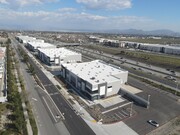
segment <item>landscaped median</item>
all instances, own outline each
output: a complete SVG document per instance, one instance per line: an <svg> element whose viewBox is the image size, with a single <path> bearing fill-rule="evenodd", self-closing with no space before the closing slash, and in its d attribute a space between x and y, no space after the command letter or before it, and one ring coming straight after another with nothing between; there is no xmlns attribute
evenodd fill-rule
<svg viewBox="0 0 180 135"><path fill-rule="evenodd" d="M18 92L17 79L14 72L15 67L13 63L14 61L14 55L13 50L9 44L7 46L7 50L6 54L7 58L7 79L8 99L7 110L10 112L7 114L8 122L7 120L4 124L4 130L2 131L0 131L0 134L11 134L26 135L28 134L27 131L25 117L24 117L22 104L21 93Z"/></svg>
<svg viewBox="0 0 180 135"><path fill-rule="evenodd" d="M32 108L28 100L26 99L28 99L27 94L25 88L25 86L23 81L23 77L21 76L19 76L20 83L22 91L23 97L22 95L24 102L25 100L26 108L27 106L27 111L29 116L29 120L32 128L33 134L34 135L38 135L38 130L37 126L32 110ZM23 58L23 62L24 62L26 63L28 68L29 68L30 73L35 77L36 76L34 70L34 69L28 62L28 56L24 54L23 50L19 50L21 49L17 50L19 51ZM19 68L17 68L18 70L18 74L21 74L19 70Z"/></svg>

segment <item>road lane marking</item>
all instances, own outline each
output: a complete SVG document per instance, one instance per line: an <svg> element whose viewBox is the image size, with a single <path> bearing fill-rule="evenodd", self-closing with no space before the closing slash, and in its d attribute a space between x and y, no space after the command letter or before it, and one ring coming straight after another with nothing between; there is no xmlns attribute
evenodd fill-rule
<svg viewBox="0 0 180 135"><path fill-rule="evenodd" d="M32 98L33 100L38 101L36 98Z"/></svg>
<svg viewBox="0 0 180 135"><path fill-rule="evenodd" d="M49 110L55 121L56 123L57 121L51 110L44 97L42 97Z"/></svg>

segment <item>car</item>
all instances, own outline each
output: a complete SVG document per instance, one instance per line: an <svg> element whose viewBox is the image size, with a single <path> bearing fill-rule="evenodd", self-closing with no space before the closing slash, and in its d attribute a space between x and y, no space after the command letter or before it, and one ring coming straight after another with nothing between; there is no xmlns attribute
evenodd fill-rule
<svg viewBox="0 0 180 135"><path fill-rule="evenodd" d="M172 73L175 73L175 71L173 70L169 71Z"/></svg>
<svg viewBox="0 0 180 135"><path fill-rule="evenodd" d="M152 120L148 120L148 123L156 127L159 127L159 125L156 121Z"/></svg>
<svg viewBox="0 0 180 135"><path fill-rule="evenodd" d="M163 78L165 78L172 81L177 81L175 80L177 79L172 76L166 76Z"/></svg>
<svg viewBox="0 0 180 135"><path fill-rule="evenodd" d="M58 115L56 115L56 118L60 118L60 116Z"/></svg>

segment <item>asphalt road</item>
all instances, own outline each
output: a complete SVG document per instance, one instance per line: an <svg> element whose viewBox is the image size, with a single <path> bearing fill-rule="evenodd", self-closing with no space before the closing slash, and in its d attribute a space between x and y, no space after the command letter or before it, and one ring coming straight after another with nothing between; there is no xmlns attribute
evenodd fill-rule
<svg viewBox="0 0 180 135"><path fill-rule="evenodd" d="M32 106L34 114L35 119L36 117L37 128L38 126L38 131L40 135L64 135L68 133L64 132L64 126L62 122L59 122L57 123L52 120L51 116L47 110L47 107L43 104L42 99L45 93L40 89L34 81L32 77L27 71L27 66L23 62L19 61L20 68L23 75L24 81L26 88L28 96L28 98ZM17 47L17 43L12 39L12 45L15 47ZM18 58L20 59L19 56Z"/></svg>
<svg viewBox="0 0 180 135"><path fill-rule="evenodd" d="M70 134L75 135L93 135L95 134L91 128L87 125L81 117L77 116L66 101L62 96L58 90L46 76L32 59L29 59L29 61L33 66L35 70L36 74L41 81L51 98L52 98L54 102L57 106L59 110L63 113L64 113L65 119L64 121L63 121Z"/></svg>

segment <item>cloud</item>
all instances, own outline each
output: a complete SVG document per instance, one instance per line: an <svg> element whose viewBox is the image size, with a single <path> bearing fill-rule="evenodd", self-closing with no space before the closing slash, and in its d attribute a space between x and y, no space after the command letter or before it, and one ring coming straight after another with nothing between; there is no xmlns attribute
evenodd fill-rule
<svg viewBox="0 0 180 135"><path fill-rule="evenodd" d="M78 9L72 8L61 8L57 10L60 12L74 12Z"/></svg>
<svg viewBox="0 0 180 135"><path fill-rule="evenodd" d="M0 4L8 4L7 0L0 0Z"/></svg>
<svg viewBox="0 0 180 135"><path fill-rule="evenodd" d="M122 9L131 8L132 5L131 0L76 0L77 3L82 3L86 7L90 9L98 9L113 10L117 10Z"/></svg>
<svg viewBox="0 0 180 135"><path fill-rule="evenodd" d="M6 6L11 8L14 9L25 6L32 5L37 5L49 2L55 2L59 0L0 0L0 3L6 5Z"/></svg>
<svg viewBox="0 0 180 135"><path fill-rule="evenodd" d="M150 28L148 29L154 28L154 25L152 25L156 23L152 20L148 18L141 17L135 16L113 16L115 17L104 16L86 13L84 12L80 13L74 12L61 12L57 11L51 12L47 11L27 12L22 12L13 10L1 9L0 10L0 28L16 29L20 29L47 30L60 30L64 29L89 30L98 30L119 29L125 29L132 28L145 29Z"/></svg>

